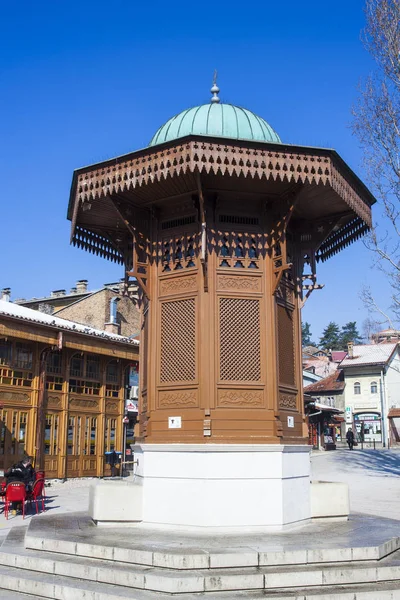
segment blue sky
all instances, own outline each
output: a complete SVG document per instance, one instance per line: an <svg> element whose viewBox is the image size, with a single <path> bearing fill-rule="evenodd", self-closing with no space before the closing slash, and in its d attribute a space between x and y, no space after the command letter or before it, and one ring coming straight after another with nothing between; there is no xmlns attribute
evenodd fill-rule
<svg viewBox="0 0 400 600"><path fill-rule="evenodd" d="M73 169L146 146L156 129L171 116L188 107L208 102L214 68L218 69L221 100L249 108L269 121L285 142L335 148L361 177L361 151L349 128L351 107L357 98L357 84L373 67L359 39L364 20L362 0L322 3L318 0L277 2L254 1L250 4L222 1L206 4L179 1L142 3L125 0L66 2L21 0L2 4L2 34L0 38L0 152L2 247L0 287L11 286L13 299L45 296L53 289L71 288L77 279L88 279L91 290L122 276L121 268L69 245L69 222L65 219ZM303 319L310 322L315 339L330 319L341 324L354 319L361 326L366 314L358 295L363 284L372 282L384 304L388 291L382 278L370 268L371 256L360 241L320 267L319 278L326 288L313 294L304 310Z"/></svg>

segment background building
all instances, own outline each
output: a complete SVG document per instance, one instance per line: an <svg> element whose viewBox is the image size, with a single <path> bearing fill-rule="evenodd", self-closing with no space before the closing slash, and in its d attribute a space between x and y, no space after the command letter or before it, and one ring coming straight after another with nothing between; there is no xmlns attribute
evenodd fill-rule
<svg viewBox="0 0 400 600"><path fill-rule="evenodd" d="M354 346L350 343L347 357L342 361L340 365L344 372L345 384L345 405L347 430L351 425L357 434L358 441L363 441L370 444L390 444L388 416L391 409L400 408L400 363L398 347L398 343L381 343L383 344L360 345Z"/></svg>
<svg viewBox="0 0 400 600"><path fill-rule="evenodd" d="M101 476L110 473L103 460L106 451L123 449L123 420L126 402L132 395L131 383L138 370L138 340L103 331L0 300L0 469L5 470L25 453L32 455L44 467L47 477Z"/></svg>

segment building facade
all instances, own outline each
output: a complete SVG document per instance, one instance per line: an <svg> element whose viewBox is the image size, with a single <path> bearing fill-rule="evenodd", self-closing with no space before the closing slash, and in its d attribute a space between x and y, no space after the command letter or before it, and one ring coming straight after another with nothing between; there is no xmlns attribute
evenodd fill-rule
<svg viewBox="0 0 400 600"><path fill-rule="evenodd" d="M350 426L357 435L357 441L372 445L390 445L392 441L388 419L390 409L400 408L400 364L398 343L385 343L368 345L350 346L348 354L341 364L345 379L345 410L347 430Z"/></svg>
<svg viewBox="0 0 400 600"><path fill-rule="evenodd" d="M36 465L45 469L47 478L58 478L107 475L110 471L104 460L105 451L122 451L123 441L123 420L127 400L131 394L132 373L138 371L138 342L121 336L88 327L0 300L0 471L19 461L24 453L34 456Z"/></svg>

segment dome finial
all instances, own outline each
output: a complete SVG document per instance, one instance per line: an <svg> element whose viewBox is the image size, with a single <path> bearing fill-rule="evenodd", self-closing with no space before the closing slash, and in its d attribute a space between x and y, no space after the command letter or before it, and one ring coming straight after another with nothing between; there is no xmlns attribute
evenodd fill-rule
<svg viewBox="0 0 400 600"><path fill-rule="evenodd" d="M219 103L220 101L220 97L219 99L218 94L220 90L218 86L217 85L217 71L215 68L213 80L213 85L210 91L214 94L213 95L211 99L211 103Z"/></svg>

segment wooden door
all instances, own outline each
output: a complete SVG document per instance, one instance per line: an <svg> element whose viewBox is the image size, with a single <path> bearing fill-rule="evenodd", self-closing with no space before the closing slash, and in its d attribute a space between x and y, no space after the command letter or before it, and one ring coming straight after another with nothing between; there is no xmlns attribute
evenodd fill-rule
<svg viewBox="0 0 400 600"><path fill-rule="evenodd" d="M78 414L70 414L68 420L67 443L67 477L84 477L97 475L98 447L98 415Z"/></svg>
<svg viewBox="0 0 400 600"><path fill-rule="evenodd" d="M30 416L30 411L8 408L0 411L0 469L5 470L14 464L20 461L27 452L27 442L28 420Z"/></svg>
<svg viewBox="0 0 400 600"><path fill-rule="evenodd" d="M46 413L44 443L44 458L45 460L44 465L46 478L57 478L59 473L60 439L60 417L59 413Z"/></svg>

